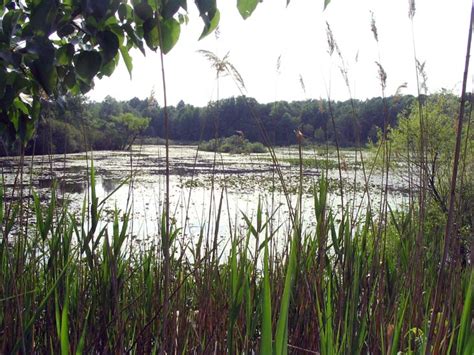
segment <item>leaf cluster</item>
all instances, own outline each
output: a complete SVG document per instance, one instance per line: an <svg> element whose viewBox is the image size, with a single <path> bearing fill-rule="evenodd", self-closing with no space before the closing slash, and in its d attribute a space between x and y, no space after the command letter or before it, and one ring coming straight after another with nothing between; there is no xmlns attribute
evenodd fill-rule
<svg viewBox="0 0 474 355"><path fill-rule="evenodd" d="M11 140L20 139L24 145L33 136L35 125L38 120L42 101L56 98L67 93L75 95L88 93L94 85L94 78L112 75L121 57L131 75L133 65L129 51L133 48L138 48L144 55L146 46L155 52L158 48L166 55L178 41L182 24L187 22L187 0L39 0L3 0L0 6L0 133ZM199 0L195 2L204 23L201 39L217 27L219 14L215 1Z"/></svg>

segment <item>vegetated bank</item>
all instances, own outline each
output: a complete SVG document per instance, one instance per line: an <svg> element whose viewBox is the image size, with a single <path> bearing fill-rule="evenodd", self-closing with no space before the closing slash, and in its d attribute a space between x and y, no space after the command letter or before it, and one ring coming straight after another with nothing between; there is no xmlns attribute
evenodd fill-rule
<svg viewBox="0 0 474 355"><path fill-rule="evenodd" d="M359 142L354 132L354 121L351 101L345 101L332 103L333 115L335 119L336 133L332 127L327 100L311 100L290 102L282 101L260 105L254 98L240 97L220 100L218 105L211 103L205 107L196 107L182 102L168 108L170 139L176 142L200 142L222 137L241 135L251 143L258 142L265 144L261 132L264 128L271 145L288 145L296 143L294 131L298 129L305 135L305 141L325 145L335 145L336 135L339 147L348 147L366 143L377 139L377 132L383 127L385 116L383 98L375 98L364 101L354 100L355 109L358 113ZM27 154L73 153L89 149L98 150L115 150L126 149L139 137L147 137L152 140L164 137L163 125L164 119L164 111L152 96L143 100L136 98L126 101L118 101L110 97L105 98L102 102L89 102L82 96L66 96L59 102L44 104L34 139L29 143L26 149ZM412 95L386 98L388 121L391 126L396 126L398 114L411 108ZM0 155L15 155L19 153L18 145L8 140L6 135L0 146Z"/></svg>

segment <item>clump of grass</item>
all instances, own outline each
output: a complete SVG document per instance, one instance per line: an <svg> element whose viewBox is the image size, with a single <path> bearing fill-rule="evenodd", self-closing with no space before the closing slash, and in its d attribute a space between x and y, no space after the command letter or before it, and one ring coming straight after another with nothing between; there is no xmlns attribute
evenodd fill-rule
<svg viewBox="0 0 474 355"><path fill-rule="evenodd" d="M240 154L261 153L265 153L266 149L264 145L258 142L251 142L247 139L240 135L235 135L222 139L218 138L214 139L199 144L199 149L203 151L208 151L224 153Z"/></svg>

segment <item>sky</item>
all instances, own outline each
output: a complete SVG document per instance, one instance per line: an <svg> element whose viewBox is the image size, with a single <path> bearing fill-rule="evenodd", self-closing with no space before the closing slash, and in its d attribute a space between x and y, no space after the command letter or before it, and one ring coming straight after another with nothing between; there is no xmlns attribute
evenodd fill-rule
<svg viewBox="0 0 474 355"><path fill-rule="evenodd" d="M193 1L188 0L189 23L182 26L179 42L164 59L168 104L175 105L180 101L197 106L205 106L210 101L241 95L239 89L230 77L221 77L217 83L215 71L198 50L208 50L221 57L229 53L228 60L237 69L245 83L244 94L262 103L284 100L326 99L345 100L351 97L362 100L383 95L376 62L380 63L388 76L384 95L391 96L406 82L405 94L417 94L415 52L419 62L425 63L428 92L436 92L444 88L458 95L461 91L472 0L415 0L416 12L412 23L408 16L408 1L378 0L332 0L323 12L323 0L293 0L286 7L286 0L266 0L260 3L250 18L243 20L236 7L236 0L218 0L217 4L221 14L218 36L213 33L198 42L203 25ZM122 60L111 78L96 79L95 88L88 95L91 100L98 101L109 95L119 100L149 97L152 90L160 105L164 102L159 54L148 50L146 56L132 49L133 71L131 80ZM342 54L349 84L348 88L340 71L342 61L335 53L329 56L326 31L328 22ZM377 43L371 29L371 16L375 19L378 35ZM468 90L472 90L473 75L469 73Z"/></svg>

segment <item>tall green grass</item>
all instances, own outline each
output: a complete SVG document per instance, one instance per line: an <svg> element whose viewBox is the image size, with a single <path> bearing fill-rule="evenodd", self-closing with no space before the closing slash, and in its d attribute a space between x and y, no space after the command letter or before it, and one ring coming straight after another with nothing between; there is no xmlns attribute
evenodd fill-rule
<svg viewBox="0 0 474 355"><path fill-rule="evenodd" d="M191 254L178 243L180 229L171 225L169 296L165 300L163 256L160 245L138 252L127 243L129 215L115 211L111 225L100 224L102 203L95 194L95 173L92 165L90 179L90 204L85 201L82 211L75 216L60 204L54 190L46 204L35 194L28 234L21 230L13 232L20 201L6 201L1 193L0 300L1 353L152 353L161 350L179 353L238 353L256 351L263 354L312 353L328 354L377 353L387 354L432 352L470 354L474 346L472 324L474 273L470 268L457 269L459 283L452 283L446 294L442 310L437 317L433 340L428 342L429 321L432 315L432 294L436 285L436 272L441 257L441 253L425 253L419 261L425 269L420 303L413 299L410 292L413 279L410 254L416 243L417 222L412 213L392 212L389 217L385 247L376 241L379 236L377 218L369 213L352 229L349 215L344 215L338 223L328 203L328 183L324 176L314 188L315 227L303 229L297 217L287 241L280 249L269 251L272 239L270 220L259 203L255 217L245 216L248 228L232 238L227 256L200 242L189 246ZM163 306L168 303L168 328L163 328ZM426 246L429 251L431 242L427 239Z"/></svg>

